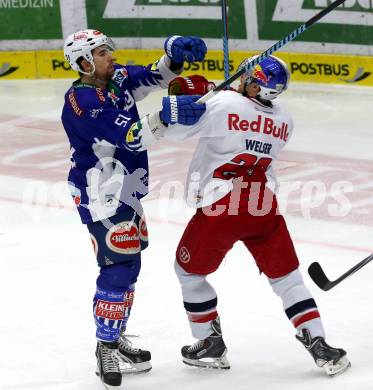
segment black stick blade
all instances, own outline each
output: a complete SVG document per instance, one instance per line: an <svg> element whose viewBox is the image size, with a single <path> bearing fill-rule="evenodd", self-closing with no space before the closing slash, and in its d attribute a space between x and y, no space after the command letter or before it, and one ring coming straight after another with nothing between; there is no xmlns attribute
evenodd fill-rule
<svg viewBox="0 0 373 390"><path fill-rule="evenodd" d="M325 274L323 270L318 262L314 262L308 267L308 272L311 278L318 287L323 290L326 291L330 290L333 286L333 282L330 281Z"/></svg>

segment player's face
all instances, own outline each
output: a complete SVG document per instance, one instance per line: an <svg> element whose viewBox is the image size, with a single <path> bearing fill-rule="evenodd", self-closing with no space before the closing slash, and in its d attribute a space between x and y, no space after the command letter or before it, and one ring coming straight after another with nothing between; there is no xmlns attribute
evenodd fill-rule
<svg viewBox="0 0 373 390"><path fill-rule="evenodd" d="M114 74L113 59L112 51L110 49L107 45L102 45L95 49L94 49L92 53L95 66L95 76L100 79L109 80L112 76Z"/></svg>
<svg viewBox="0 0 373 390"><path fill-rule="evenodd" d="M246 86L246 91L248 96L251 97L256 97L260 91L261 89L259 85L255 82L252 82Z"/></svg>
<svg viewBox="0 0 373 390"><path fill-rule="evenodd" d="M243 93L245 90L248 97L252 97L253 98L257 96L261 89L259 85L255 82L253 81L248 84L245 86L246 77L241 77L240 84L238 88L239 93Z"/></svg>

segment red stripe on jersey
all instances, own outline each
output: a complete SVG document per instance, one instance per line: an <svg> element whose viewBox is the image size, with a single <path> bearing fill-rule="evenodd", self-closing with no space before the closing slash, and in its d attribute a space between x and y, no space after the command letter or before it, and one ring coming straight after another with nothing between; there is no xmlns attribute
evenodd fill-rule
<svg viewBox="0 0 373 390"><path fill-rule="evenodd" d="M319 312L316 309L315 311L309 312L305 314L298 317L292 321L295 328L297 328L297 327L305 322L309 321L316 318L319 318L320 316Z"/></svg>
<svg viewBox="0 0 373 390"><path fill-rule="evenodd" d="M214 312L206 314L194 314L188 313L189 322L190 321L196 323L205 323L213 320L217 318L218 314L217 311L214 311Z"/></svg>

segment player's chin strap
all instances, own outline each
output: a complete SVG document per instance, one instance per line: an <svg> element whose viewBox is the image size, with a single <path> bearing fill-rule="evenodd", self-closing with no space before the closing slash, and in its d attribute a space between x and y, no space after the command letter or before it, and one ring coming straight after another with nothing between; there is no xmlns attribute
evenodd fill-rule
<svg viewBox="0 0 373 390"><path fill-rule="evenodd" d="M91 64L93 68L91 72L87 72L81 69L80 71L80 73L82 73L86 75L91 77L91 78L95 79L94 75L96 68L95 70L95 65L93 61L90 61L90 65ZM81 68L81 66L79 67Z"/></svg>
<svg viewBox="0 0 373 390"><path fill-rule="evenodd" d="M97 81L101 82L99 83L105 85L107 84L107 80L103 80L96 77L95 74L95 66L94 62L90 62L91 65L92 63L93 68L91 72L86 72L82 70L80 72L84 74L85 75L89 76L92 80L93 82Z"/></svg>
<svg viewBox="0 0 373 390"><path fill-rule="evenodd" d="M244 92L238 92L240 93L245 97L250 99L255 100L259 103L267 108L272 109L273 107L272 101L261 98L259 95L257 95L254 97L249 97L245 87ZM264 109L263 111L265 111ZM270 110L269 112L271 112Z"/></svg>

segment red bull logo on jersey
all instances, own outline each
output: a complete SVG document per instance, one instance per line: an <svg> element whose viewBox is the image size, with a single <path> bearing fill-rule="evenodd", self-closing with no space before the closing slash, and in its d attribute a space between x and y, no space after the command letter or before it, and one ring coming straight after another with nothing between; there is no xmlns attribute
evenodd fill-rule
<svg viewBox="0 0 373 390"><path fill-rule="evenodd" d="M251 122L245 119L241 119L238 114L230 113L232 114L228 114L228 130L237 131L249 131L266 134L270 135L275 138L278 138L286 142L289 136L288 129L288 124L284 122L280 124L275 123L273 119L262 115L258 115L256 119L252 120Z"/></svg>
<svg viewBox="0 0 373 390"><path fill-rule="evenodd" d="M256 65L252 72L252 78L253 78L260 81L263 84L267 86L271 78L271 76L267 76L260 65Z"/></svg>

